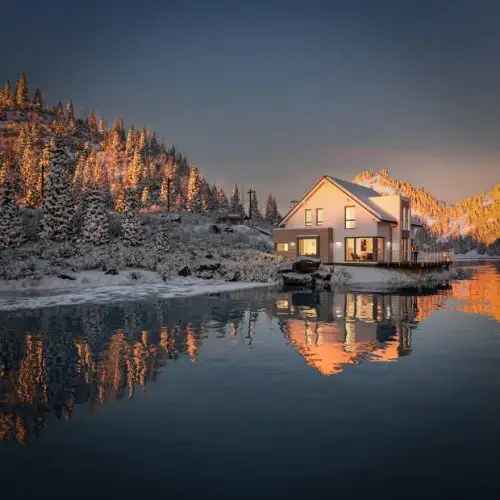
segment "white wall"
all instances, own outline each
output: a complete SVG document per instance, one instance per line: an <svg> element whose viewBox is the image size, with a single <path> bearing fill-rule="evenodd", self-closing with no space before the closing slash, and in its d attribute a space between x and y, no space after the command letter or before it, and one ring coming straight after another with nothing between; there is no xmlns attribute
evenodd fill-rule
<svg viewBox="0 0 500 500"><path fill-rule="evenodd" d="M351 236L365 237L386 236L386 234L380 234L378 220L367 210L359 205L342 191L326 179L323 179L314 192L313 191L304 202L288 220L286 223L286 229L296 229L305 227L305 209L313 209L313 225L308 227L332 227L334 230L334 262L344 262L344 238ZM356 229L345 229L345 218L344 207L356 205ZM316 208L324 208L324 223L319 226L316 225Z"/></svg>

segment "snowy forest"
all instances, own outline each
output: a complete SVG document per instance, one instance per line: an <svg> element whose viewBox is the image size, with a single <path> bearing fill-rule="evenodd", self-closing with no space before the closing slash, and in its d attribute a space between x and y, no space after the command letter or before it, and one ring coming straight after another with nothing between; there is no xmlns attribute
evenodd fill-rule
<svg viewBox="0 0 500 500"><path fill-rule="evenodd" d="M46 237L56 240L63 240L68 232L80 229L84 237L96 241L107 236L97 226L103 210L112 210L126 215L130 210L187 212L209 214L228 212L246 217L255 223L275 224L280 220L275 198L270 193L263 214L260 209L256 193L252 189L251 209L246 208L240 188L236 185L228 197L222 187L214 184L210 185L198 168L173 146L167 146L160 141L154 132L147 129L126 128L123 119L116 119L110 127L94 113L82 118L76 116L72 102L50 106L45 104L41 91L37 89L30 95L27 78L24 72L13 87L8 80L0 91L0 180L2 187L9 185L4 196L12 196L12 203L19 207L34 209L41 208L45 214L41 230ZM90 221L82 226L73 224L81 211L86 212ZM16 238L12 234L9 239L0 237L2 246L14 245ZM15 211L14 206L8 213Z"/></svg>
<svg viewBox="0 0 500 500"><path fill-rule="evenodd" d="M230 246L234 250L270 251L270 239L263 243L263 237L281 218L273 195L269 194L265 208L262 213L255 189L249 189L247 203L242 189L236 184L229 197L221 186L209 183L197 167L172 145L166 146L154 132L145 128L125 127L123 119L116 119L110 127L93 112L84 117L77 117L72 102L50 106L46 104L40 89L30 92L27 76L23 73L13 87L8 80L0 90L0 249L18 249L0 257L9 260L8 270L3 270L3 279L37 275L41 260L45 262L47 251L59 248L65 258L78 256L89 259L93 252L92 247L107 247L91 262L72 263L73 270L131 266L135 263L156 271L161 264L175 275L176 267L186 268L186 259L195 260L197 252L214 254L213 245ZM62 264L56 253L41 274L60 273ZM217 221L225 218L240 221L239 229L216 226ZM135 252L122 252L123 247L144 247L142 256ZM179 258L175 265L165 263L166 253L172 260L177 253ZM183 226L198 225L197 230L178 226L181 219ZM207 249L214 234L218 235L211 248ZM122 262L115 261L121 253ZM196 241L195 234L204 241ZM188 248L191 240L194 248Z"/></svg>

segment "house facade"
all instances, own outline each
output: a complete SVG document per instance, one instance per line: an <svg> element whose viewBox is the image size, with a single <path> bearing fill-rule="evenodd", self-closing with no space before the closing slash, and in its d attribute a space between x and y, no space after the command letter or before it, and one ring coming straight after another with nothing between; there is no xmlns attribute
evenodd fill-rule
<svg viewBox="0 0 500 500"><path fill-rule="evenodd" d="M390 263L402 263L410 261L411 257L412 240L417 224L412 224L410 200L400 195L382 195L373 190L357 184L328 176L322 176L294 207L293 206L280 223L280 227L274 230L273 235L276 253L290 259L301 257L315 257L327 264L365 264L381 262Z"/></svg>

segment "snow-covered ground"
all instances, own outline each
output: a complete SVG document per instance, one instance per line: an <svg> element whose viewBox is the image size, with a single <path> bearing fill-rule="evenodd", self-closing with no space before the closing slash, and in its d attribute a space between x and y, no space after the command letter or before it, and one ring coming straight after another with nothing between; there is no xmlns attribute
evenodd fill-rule
<svg viewBox="0 0 500 500"><path fill-rule="evenodd" d="M462 254L455 254L455 260L459 262L462 261L467 261L488 260L500 260L500 256L491 255L485 254L481 254L475 250L470 250L469 252Z"/></svg>
<svg viewBox="0 0 500 500"><path fill-rule="evenodd" d="M357 289L366 289L377 291L403 289L411 287L422 288L435 286L446 282L453 278L453 271L448 271L444 270L440 271L418 271L398 269L388 269L373 267L338 266L332 277L332 282L339 285L343 285L348 288Z"/></svg>
<svg viewBox="0 0 500 500"><path fill-rule="evenodd" d="M198 278L176 278L164 282L158 273L137 269L130 269L117 275L106 275L101 271L81 271L77 273L72 273L73 280L62 279L54 276L48 276L36 281L27 279L21 280L0 280L0 311L40 308L81 304L88 303L107 303L140 300L152 297L163 299L231 291L262 286L270 286L270 283L231 282L219 280L205 280Z"/></svg>

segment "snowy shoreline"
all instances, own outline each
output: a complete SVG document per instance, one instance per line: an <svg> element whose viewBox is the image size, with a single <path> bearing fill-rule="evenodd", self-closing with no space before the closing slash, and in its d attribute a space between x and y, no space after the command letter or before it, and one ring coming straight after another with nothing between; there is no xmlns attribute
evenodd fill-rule
<svg viewBox="0 0 500 500"><path fill-rule="evenodd" d="M0 280L0 311L8 311L85 304L99 304L141 300L149 298L165 299L235 291L259 287L271 286L275 283L211 280L206 280L198 278L177 278L164 282L157 272L134 269L129 269L116 276L108 275L98 271L83 271L74 274L75 280L67 280L52 276L43 278L35 282L31 280Z"/></svg>

